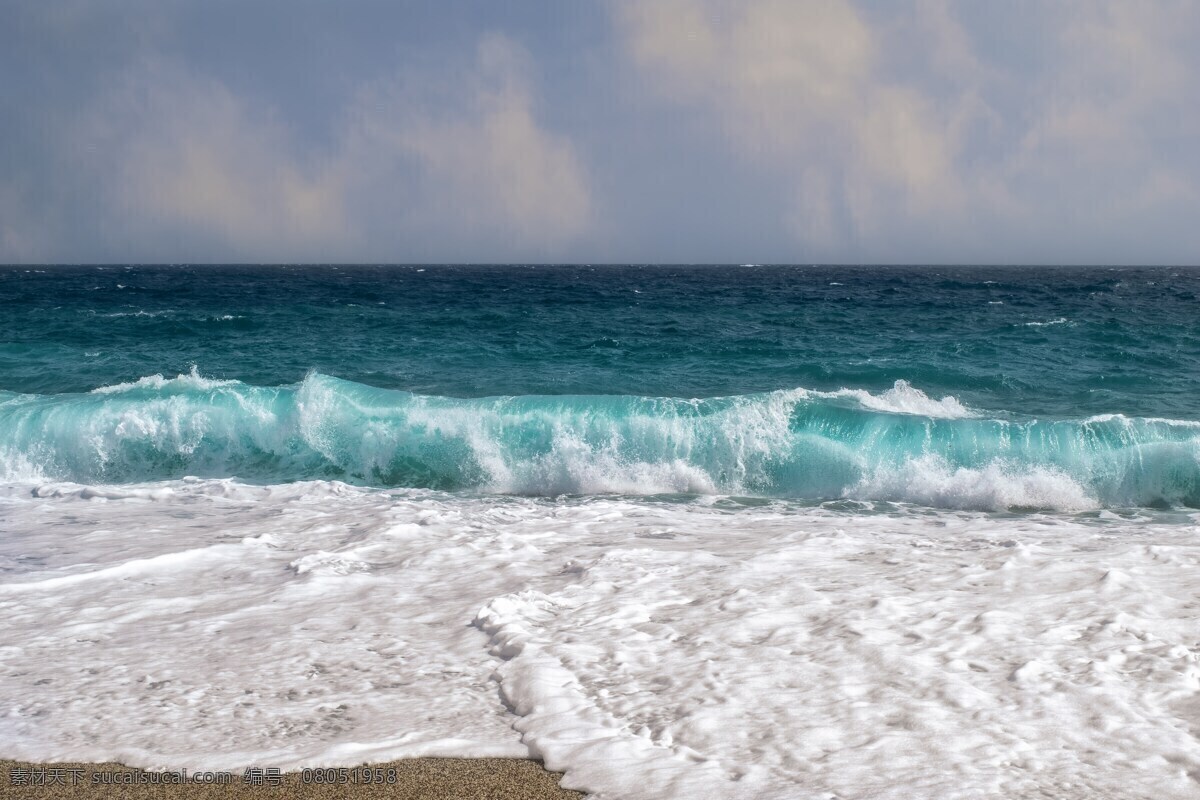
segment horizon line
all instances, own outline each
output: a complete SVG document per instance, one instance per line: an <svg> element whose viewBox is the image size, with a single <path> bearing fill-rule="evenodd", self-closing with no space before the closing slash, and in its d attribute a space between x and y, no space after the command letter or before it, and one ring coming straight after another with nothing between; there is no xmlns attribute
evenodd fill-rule
<svg viewBox="0 0 1200 800"><path fill-rule="evenodd" d="M327 267L335 268L348 267L615 267L729 267L752 268L768 267L811 268L839 267L910 268L943 268L948 267L971 268L1093 268L1116 269L1143 268L1174 268L1191 269L1200 268L1200 263L1038 262L823 262L735 262L731 261L693 262L615 261L611 262L567 261L515 261L493 262L471 261L399 261L395 262L373 261L261 261L205 261L189 262L167 261L101 261L95 262L0 262L0 269L60 267Z"/></svg>

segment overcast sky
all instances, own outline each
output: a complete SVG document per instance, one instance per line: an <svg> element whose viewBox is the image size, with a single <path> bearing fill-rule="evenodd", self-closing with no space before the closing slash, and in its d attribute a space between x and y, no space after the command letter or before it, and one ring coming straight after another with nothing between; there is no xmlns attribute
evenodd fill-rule
<svg viewBox="0 0 1200 800"><path fill-rule="evenodd" d="M446 1L0 0L0 262L507 262L1200 263L1200 2L850 2L846 0Z"/></svg>

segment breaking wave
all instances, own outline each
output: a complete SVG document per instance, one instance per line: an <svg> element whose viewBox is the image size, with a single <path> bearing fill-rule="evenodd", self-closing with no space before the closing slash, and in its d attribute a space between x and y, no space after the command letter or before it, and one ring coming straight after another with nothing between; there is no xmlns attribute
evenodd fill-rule
<svg viewBox="0 0 1200 800"><path fill-rule="evenodd" d="M789 390L705 399L617 396L529 396L459 399L380 389L314 373L298 384L270 388L208 379L194 373L171 378L152 376L83 394L35 395L0 392L0 476L11 482L48 479L113 484L172 479L190 475L274 483L329 478L365 485L544 495L608 493L647 494L672 493L731 494L814 499L896 500L947 508L1036 508L1074 510L1107 506L1200 505L1200 423L1116 415L1057 421L990 418L949 397L936 400L902 381L886 392Z"/></svg>

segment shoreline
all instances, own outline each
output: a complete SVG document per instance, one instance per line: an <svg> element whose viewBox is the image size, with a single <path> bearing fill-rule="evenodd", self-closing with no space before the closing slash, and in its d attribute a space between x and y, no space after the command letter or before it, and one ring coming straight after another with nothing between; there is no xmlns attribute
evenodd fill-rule
<svg viewBox="0 0 1200 800"><path fill-rule="evenodd" d="M311 798L315 800L348 797L390 798L408 800L583 800L584 794L558 786L563 774L547 771L538 760L515 758L451 758L423 757L345 767L315 768L292 772L257 768L229 772L149 771L116 763L31 762L0 759L0 800L36 797L61 797L89 800L118 796L135 800L204 800L220 798Z"/></svg>

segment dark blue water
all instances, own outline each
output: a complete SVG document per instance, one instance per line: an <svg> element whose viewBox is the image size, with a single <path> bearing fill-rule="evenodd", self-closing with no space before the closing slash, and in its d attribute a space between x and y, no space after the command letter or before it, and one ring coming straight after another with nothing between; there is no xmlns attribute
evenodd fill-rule
<svg viewBox="0 0 1200 800"><path fill-rule="evenodd" d="M0 450L9 472L96 481L149 480L195 474L275 481L319 477L374 484L525 492L667 490L801 496L911 496L914 463L951 479L962 470L1061 477L1099 504L1200 504L1197 425L1200 420L1200 271L1181 269L652 266L120 267L0 268Z"/></svg>
<svg viewBox="0 0 1200 800"><path fill-rule="evenodd" d="M614 394L703 397L797 387L886 389L902 378L930 394L952 394L972 406L1067 417L1103 413L1200 418L1200 271L1173 269L814 267L281 267L0 268L0 390L46 393L76 392L157 373L173 375L197 366L204 375L269 386L296 382L311 370L378 387L463 397L509 394Z"/></svg>

